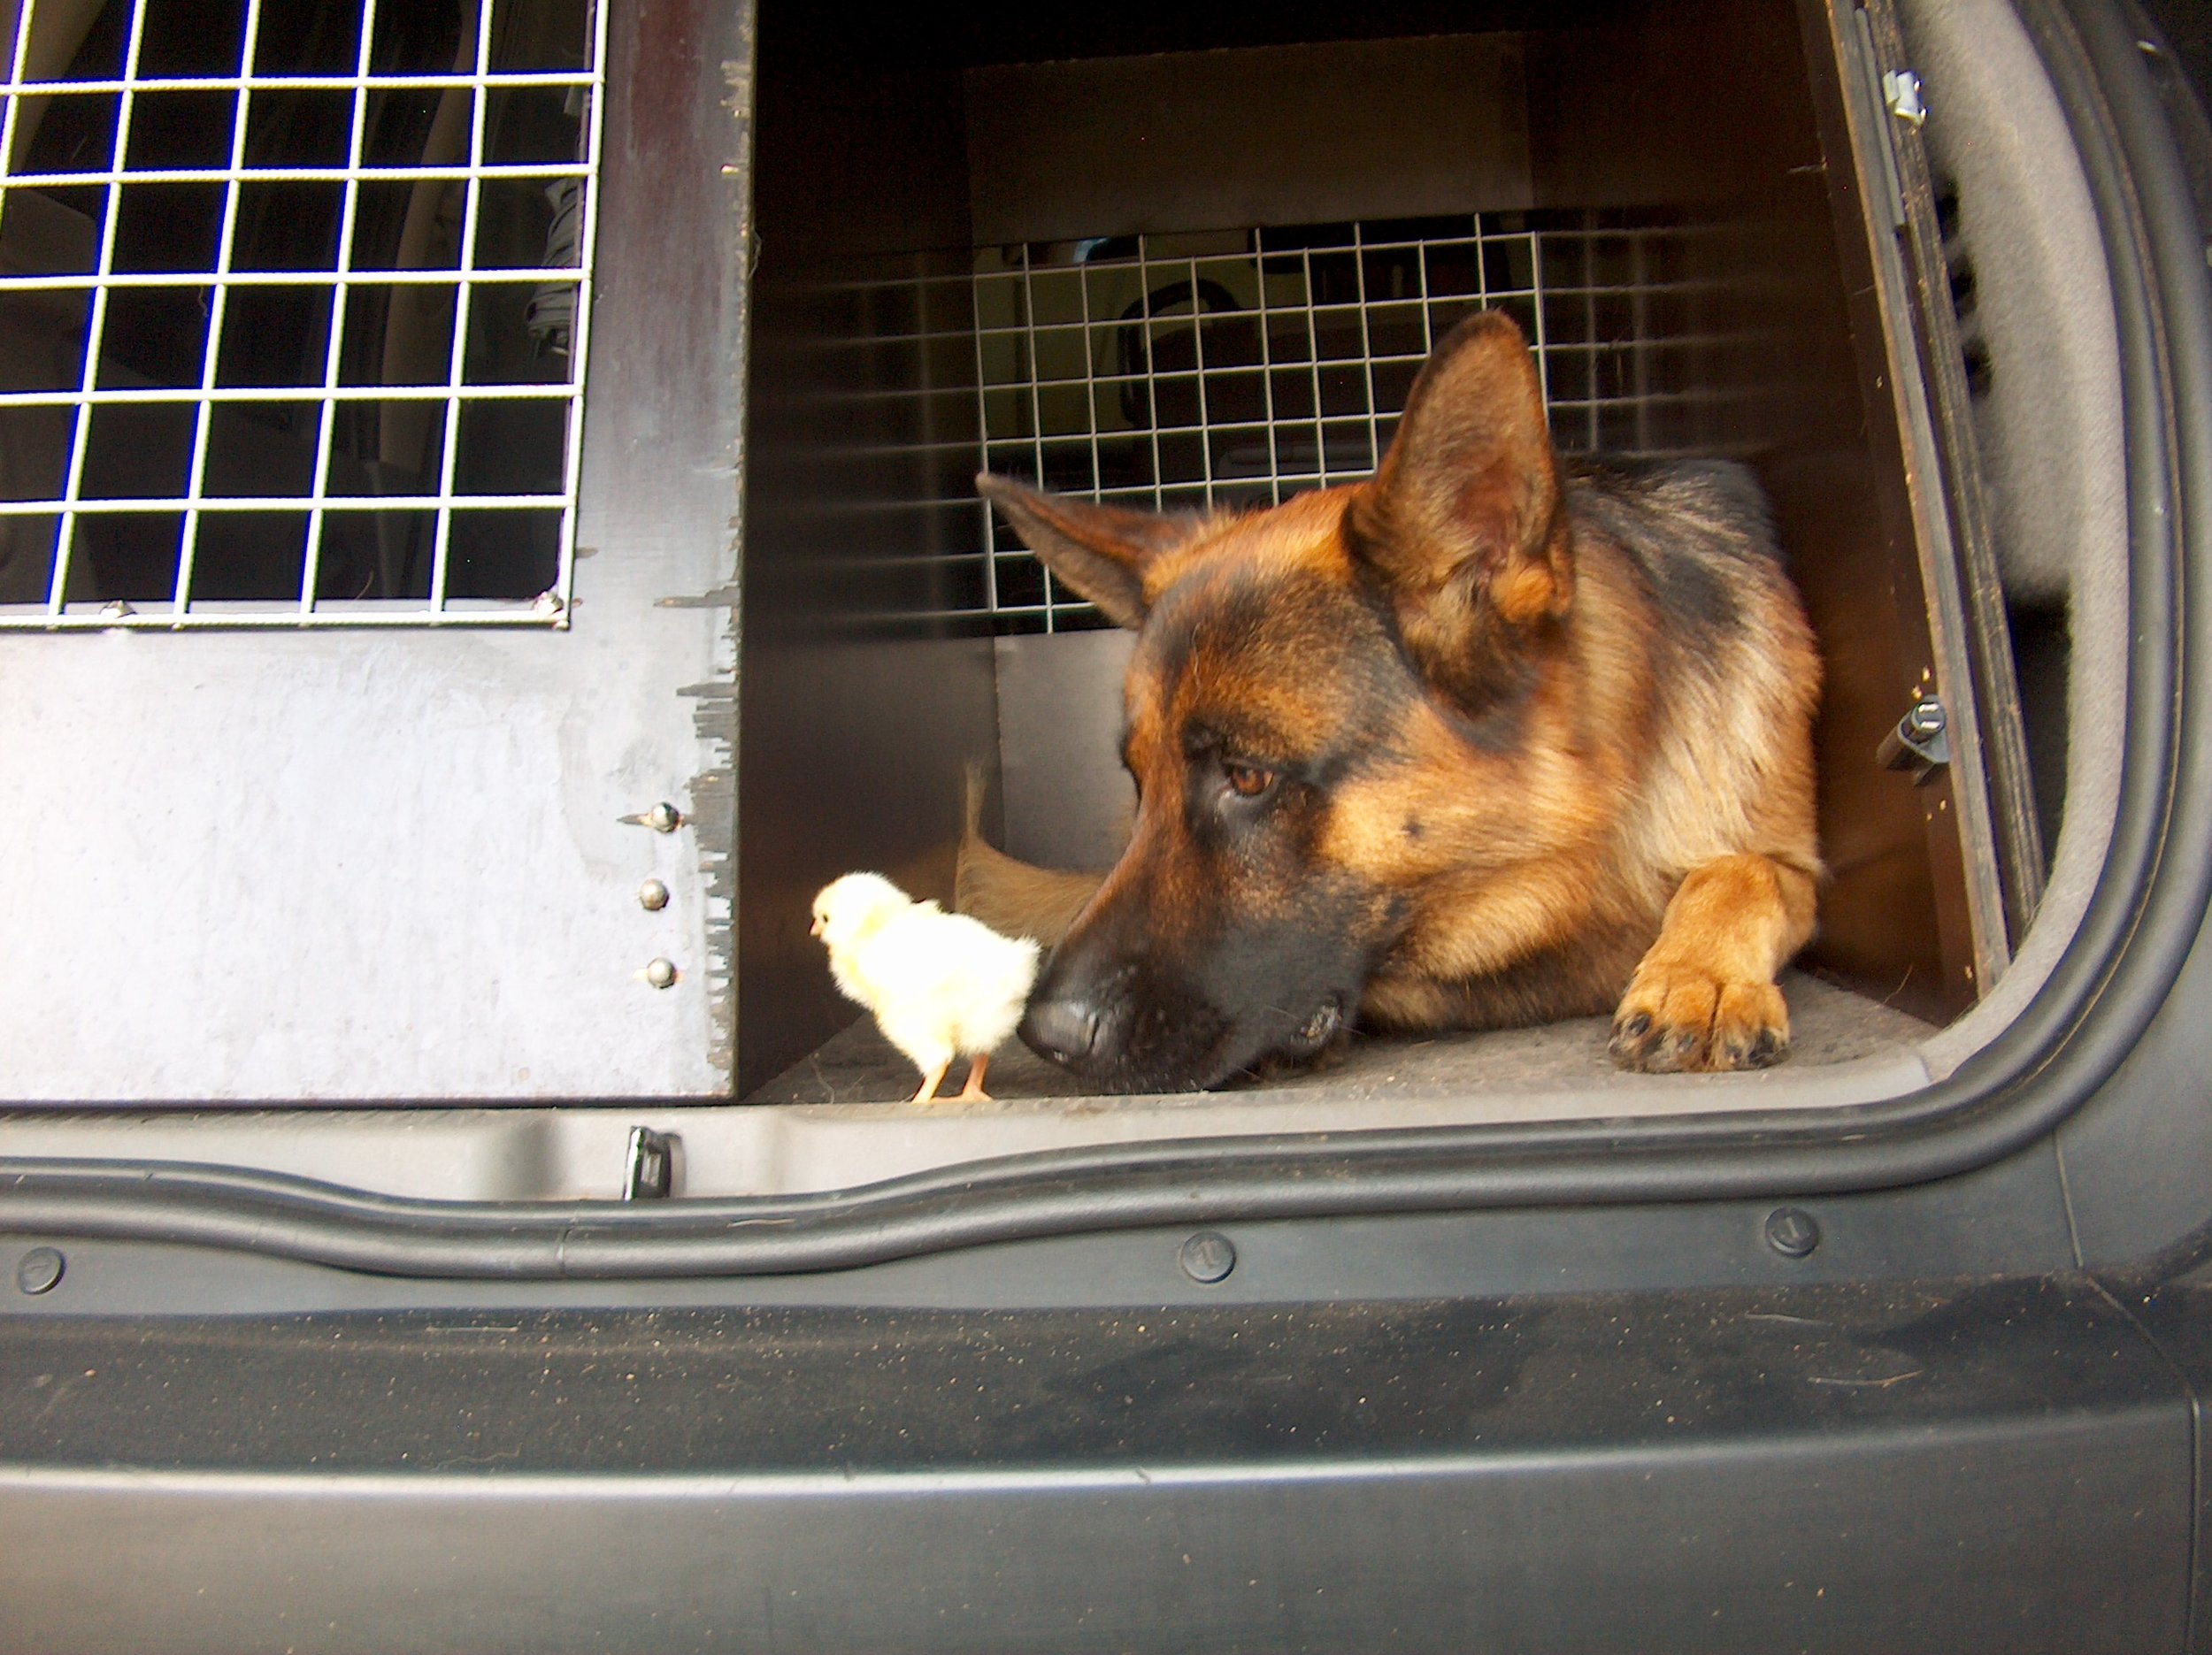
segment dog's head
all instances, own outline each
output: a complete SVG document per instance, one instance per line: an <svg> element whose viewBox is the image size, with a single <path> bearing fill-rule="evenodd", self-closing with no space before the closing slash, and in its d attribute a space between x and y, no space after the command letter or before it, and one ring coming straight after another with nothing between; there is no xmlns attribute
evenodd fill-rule
<svg viewBox="0 0 2212 1655"><path fill-rule="evenodd" d="M1484 312L1440 344L1419 376L1388 454L1372 481L1312 493L1247 517L1159 516L1048 496L987 475L978 485L1055 574L1138 636L1125 684L1125 760L1140 795L1130 845L1048 962L1021 1029L1027 1042L1104 1091L1204 1088L1268 1058L1304 1056L1326 1044L1356 1008L1369 975L1401 935L1425 885L1467 872L1513 837L1524 793L1485 769L1516 765L1538 660L1570 606L1574 575L1534 364L1510 319Z"/></svg>

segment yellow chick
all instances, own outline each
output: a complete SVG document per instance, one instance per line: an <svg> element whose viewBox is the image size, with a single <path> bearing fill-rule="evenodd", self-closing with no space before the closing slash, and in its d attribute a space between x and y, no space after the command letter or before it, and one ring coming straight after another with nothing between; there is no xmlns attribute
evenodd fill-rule
<svg viewBox="0 0 2212 1655"><path fill-rule="evenodd" d="M1040 947L1033 940L1004 937L972 917L944 912L934 900L913 901L888 880L872 873L854 873L835 880L816 895L811 931L826 944L833 977L841 993L872 1011L884 1036L921 1069L925 1077L912 1101L930 1100L956 1054L972 1059L959 1100L989 1100L982 1086L990 1053L1014 1031L1038 971Z"/></svg>

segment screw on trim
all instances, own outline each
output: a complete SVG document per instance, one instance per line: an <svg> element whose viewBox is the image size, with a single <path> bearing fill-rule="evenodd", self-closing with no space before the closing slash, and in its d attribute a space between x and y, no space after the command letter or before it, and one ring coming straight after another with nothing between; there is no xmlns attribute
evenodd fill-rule
<svg viewBox="0 0 2212 1655"><path fill-rule="evenodd" d="M1194 1281L1203 1284L1213 1284L1225 1279L1234 1268L1237 1252L1229 1239L1217 1232L1202 1231L1189 1237L1180 1245L1177 1258L1184 1272Z"/></svg>
<svg viewBox="0 0 2212 1655"><path fill-rule="evenodd" d="M59 1251L50 1246L37 1246L27 1251L19 1261L16 1276L19 1289L27 1295L41 1295L53 1289L61 1280L65 1269L65 1259Z"/></svg>
<svg viewBox="0 0 2212 1655"><path fill-rule="evenodd" d="M1765 1219L1764 1234L1768 1244L1778 1253L1793 1259L1807 1257L1818 1246L1821 1237L1820 1227L1809 1213L1793 1206L1775 1208Z"/></svg>

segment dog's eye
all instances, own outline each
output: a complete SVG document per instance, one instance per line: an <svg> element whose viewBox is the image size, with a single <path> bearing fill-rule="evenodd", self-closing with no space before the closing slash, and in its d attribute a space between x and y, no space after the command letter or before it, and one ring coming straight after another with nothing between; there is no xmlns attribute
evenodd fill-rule
<svg viewBox="0 0 2212 1655"><path fill-rule="evenodd" d="M1232 791L1244 798L1255 798L1267 792L1274 784L1276 777L1273 771L1256 766L1233 762L1225 762L1223 773Z"/></svg>

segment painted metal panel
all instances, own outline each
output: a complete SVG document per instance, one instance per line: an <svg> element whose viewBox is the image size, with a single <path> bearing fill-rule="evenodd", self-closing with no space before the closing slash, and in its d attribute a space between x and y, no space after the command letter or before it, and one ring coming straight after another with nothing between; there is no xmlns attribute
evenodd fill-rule
<svg viewBox="0 0 2212 1655"><path fill-rule="evenodd" d="M733 634L731 534L741 384L751 9L621 8L611 16L604 182L572 627L563 632L411 632L10 637L0 655L0 1096L24 1100L531 1099L612 1095L714 1096L728 1092L727 945ZM685 811L686 825L667 836L620 820L666 800ZM636 893L648 877L666 882L672 900L648 913ZM642 975L656 957L676 964L674 985L658 991Z"/></svg>

